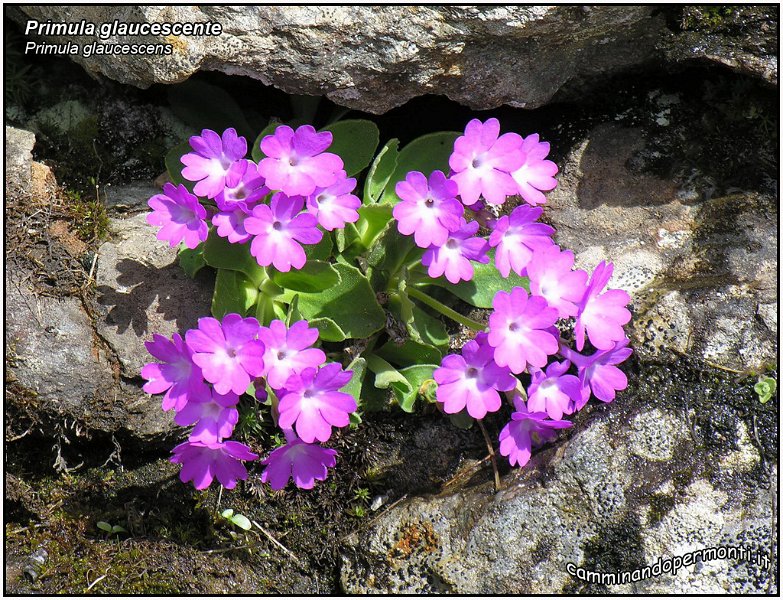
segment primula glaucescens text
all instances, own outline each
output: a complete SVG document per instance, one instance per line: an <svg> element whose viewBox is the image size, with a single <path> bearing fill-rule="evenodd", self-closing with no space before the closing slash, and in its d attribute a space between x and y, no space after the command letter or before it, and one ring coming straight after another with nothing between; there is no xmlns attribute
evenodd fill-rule
<svg viewBox="0 0 783 600"><path fill-rule="evenodd" d="M367 120L342 120L317 132L312 126L269 125L251 145L232 128L220 133L206 129L166 157L171 182L149 201L148 223L159 228L157 238L179 248L180 262L191 277L205 265L217 269L212 315L199 319L197 328L167 338L157 334L145 345L155 360L142 368L145 392L163 395L162 409L174 411L177 425L194 427L187 441L175 447L171 461L182 465L180 479L204 490L215 479L227 489L249 476L244 463L260 458L249 447L232 439L243 394L265 407L287 441L267 454L261 479L277 491L292 482L308 490L337 463L337 451L319 445L328 442L334 429L361 422L360 413L383 407L389 399L411 413L417 400L431 402L463 426L500 409L505 398L513 407L511 419L499 433L499 451L513 465L526 466L534 446L555 438L556 430L572 426L565 417L583 408L592 396L609 403L628 381L618 366L632 354L623 327L631 318L628 293L607 287L614 265L601 261L591 273L574 268L574 255L553 242L554 228L540 221L547 192L556 186L557 165L546 159L550 146L536 135L501 134L499 121L473 119L462 133L430 133L400 149L393 139L376 154L379 130ZM451 352L443 316L475 332L458 353ZM487 324L473 320L454 308L457 302L491 310ZM512 197L525 201L498 219L492 212ZM357 178L366 168L363 190L357 190ZM573 327L574 349L563 338ZM326 359L343 355L345 364Z"/></svg>

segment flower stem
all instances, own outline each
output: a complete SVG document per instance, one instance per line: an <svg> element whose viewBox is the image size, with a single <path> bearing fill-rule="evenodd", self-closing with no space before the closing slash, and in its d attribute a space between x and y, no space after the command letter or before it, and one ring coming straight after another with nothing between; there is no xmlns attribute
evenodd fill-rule
<svg viewBox="0 0 783 600"><path fill-rule="evenodd" d="M500 491L501 485L497 463L496 455L491 440L485 427L480 419L476 419L483 436L489 452L494 475L495 494Z"/></svg>
<svg viewBox="0 0 783 600"><path fill-rule="evenodd" d="M411 286L407 288L407 292L410 297L417 299L449 318L475 331L485 331L486 325L471 319L460 314L447 306L421 291Z"/></svg>

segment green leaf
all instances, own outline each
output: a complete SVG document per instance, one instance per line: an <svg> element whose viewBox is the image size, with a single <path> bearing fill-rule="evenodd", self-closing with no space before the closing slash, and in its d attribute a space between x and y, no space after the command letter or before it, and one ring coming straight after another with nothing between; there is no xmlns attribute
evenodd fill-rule
<svg viewBox="0 0 783 600"><path fill-rule="evenodd" d="M331 237L328 233L325 233L319 243L315 244L303 244L302 246L308 261L313 260L319 260L326 261L331 257L333 245Z"/></svg>
<svg viewBox="0 0 783 600"><path fill-rule="evenodd" d="M353 223L346 223L345 228L334 230L334 235L338 252L342 253L360 238L358 231Z"/></svg>
<svg viewBox="0 0 783 600"><path fill-rule="evenodd" d="M203 257L206 263L214 268L240 271L258 286L268 278L265 270L250 253L250 244L232 244L225 238L218 236L213 229L203 246Z"/></svg>
<svg viewBox="0 0 783 600"><path fill-rule="evenodd" d="M291 290L314 293L322 291L339 284L340 276L333 266L326 262L315 260L310 260L305 263L302 269L285 272L272 271L271 279L279 286Z"/></svg>
<svg viewBox="0 0 783 600"><path fill-rule="evenodd" d="M402 397L399 401L401 409L406 412L413 412L415 400L421 395L424 395L423 387L433 381L433 371L440 365L430 364L424 364L420 365L415 365L402 369L400 372L406 379L410 385L411 391Z"/></svg>
<svg viewBox="0 0 783 600"><path fill-rule="evenodd" d="M252 527L250 520L242 514L236 514L228 518L232 523L238 527L246 531L250 530Z"/></svg>
<svg viewBox="0 0 783 600"><path fill-rule="evenodd" d="M394 364L403 365L434 363L440 362L443 356L442 352L434 346L409 339L398 345L393 341L389 341L375 351L377 355Z"/></svg>
<svg viewBox="0 0 783 600"><path fill-rule="evenodd" d="M111 533L115 534L118 533L127 533L127 530L123 527L119 525L114 525L112 528Z"/></svg>
<svg viewBox="0 0 783 600"><path fill-rule="evenodd" d="M254 162L259 163L265 156L260 148L260 143L265 136L273 135L275 130L284 123L277 120L273 120L261 131L254 141L251 150L251 156Z"/></svg>
<svg viewBox="0 0 783 600"><path fill-rule="evenodd" d="M383 328L386 322L385 313L378 303L374 292L365 276L355 267L342 263L333 265L340 277L339 284L318 293L299 293L299 310L304 318L309 320L322 319L318 327L321 339L328 341L341 341L347 338L366 338ZM280 300L291 302L294 294L287 290Z"/></svg>
<svg viewBox="0 0 783 600"><path fill-rule="evenodd" d="M776 390L776 379L769 377L763 377L755 384L754 389L758 396L760 403L765 404L772 398Z"/></svg>
<svg viewBox="0 0 783 600"><path fill-rule="evenodd" d="M396 166L388 181L380 202L396 204L401 199L396 195L395 188L397 182L405 180L407 174L411 171L419 171L427 177L435 170L440 170L446 174L449 169L448 161L453 149L454 140L462 134L455 132L438 132L423 136L409 143L400 151Z"/></svg>
<svg viewBox="0 0 783 600"><path fill-rule="evenodd" d="M381 196L385 188L397 165L399 154L398 148L399 144L399 140L395 138L386 143L377 156L371 166L366 179L363 200L364 204L376 203Z"/></svg>
<svg viewBox="0 0 783 600"><path fill-rule="evenodd" d="M230 508L229 508L222 511L221 516L224 518L229 519L233 516L234 512L234 510Z"/></svg>
<svg viewBox="0 0 783 600"><path fill-rule="evenodd" d="M178 253L178 257L179 263L184 272L191 278L195 278L196 274L206 265L203 255L204 244L200 244L194 249L189 249L182 244Z"/></svg>
<svg viewBox="0 0 783 600"><path fill-rule="evenodd" d="M330 131L333 135L333 141L327 151L336 154L342 158L344 163L344 169L349 177L356 175L368 166L371 161L379 142L379 131L377 126L369 120L351 119L334 123L325 127L320 131Z"/></svg>
<svg viewBox="0 0 783 600"><path fill-rule="evenodd" d="M213 296L211 311L214 317L220 319L228 313L238 313L245 317L258 299L258 287L241 272L227 269L218 269Z"/></svg>
<svg viewBox="0 0 783 600"><path fill-rule="evenodd" d="M438 348L444 351L448 348L449 336L444 326L440 320L431 316L411 301L406 292L407 283L402 279L398 287L398 291L390 296L389 306L392 310L397 313L406 326L408 333L413 341Z"/></svg>
<svg viewBox="0 0 783 600"><path fill-rule="evenodd" d="M360 207L357 211L361 217L355 224L360 237L360 242L365 249L371 247L375 239L384 229L392 218L392 213L393 207L390 205L370 205Z"/></svg>
<svg viewBox="0 0 783 600"><path fill-rule="evenodd" d="M449 414L448 417L452 424L461 429L466 430L470 429L474 423L474 419L468 414L466 410L461 411L461 412L453 414Z"/></svg>
<svg viewBox="0 0 783 600"><path fill-rule="evenodd" d="M299 322L303 318L298 308L299 296L295 295L292 299L289 305L285 322L287 327L290 327L294 323Z"/></svg>
<svg viewBox="0 0 783 600"><path fill-rule="evenodd" d="M501 290L511 292L514 287L521 287L529 291L529 279L511 272L508 278L503 278L495 266L494 261L495 249L489 251L489 263L483 264L474 262L474 275L471 281L461 281L456 285L449 282L443 277L432 279L424 277L421 281L435 285L447 290L464 301L476 307L483 308L492 308L492 301L496 293Z"/></svg>
<svg viewBox="0 0 783 600"><path fill-rule="evenodd" d="M112 533L112 526L108 523L104 521L98 521L96 524L97 527L102 530L107 532L108 533Z"/></svg>
<svg viewBox="0 0 783 600"><path fill-rule="evenodd" d="M352 376L350 381L339 390L349 394L356 399L358 407L361 407L361 390L364 379L366 368L366 360L362 357L356 357L345 369L352 371Z"/></svg>
<svg viewBox="0 0 783 600"><path fill-rule="evenodd" d="M180 160L182 156L193 151L188 141L186 141L171 148L166 155L164 161L170 181L176 186L183 183L192 194L193 190L194 182L188 181L182 176L182 172L184 165Z"/></svg>
<svg viewBox="0 0 783 600"><path fill-rule="evenodd" d="M252 130L242 110L234 99L223 88L198 80L191 79L174 86L169 86L167 90L168 99L172 110L180 119L198 130L207 129L215 130L218 134L222 134L225 129L232 127L236 129L239 134L248 138L252 135Z"/></svg>

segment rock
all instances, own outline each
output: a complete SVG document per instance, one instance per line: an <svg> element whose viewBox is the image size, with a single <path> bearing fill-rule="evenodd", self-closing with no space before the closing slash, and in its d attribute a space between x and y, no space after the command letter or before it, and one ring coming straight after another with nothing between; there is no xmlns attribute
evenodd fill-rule
<svg viewBox="0 0 783 600"><path fill-rule="evenodd" d="M341 105L379 114L423 94L441 94L479 110L507 104L532 108L546 103L564 85L580 90L591 80L645 62L653 56L658 39L665 28L662 16L653 16L652 7L424 7L319 7L137 6L115 7L25 7L14 14L22 24L30 18L40 21L91 22L214 22L222 24L221 36L111 37L103 43L151 41L173 43L171 56L74 56L90 73L100 73L120 82L146 87L154 83L178 83L203 68L252 77L289 93L325 95ZM61 37L45 36L46 41L67 41ZM74 39L83 43L96 41L95 37Z"/></svg>
<svg viewBox="0 0 783 600"><path fill-rule="evenodd" d="M110 229L115 232L111 239L101 245L98 251L97 284L97 303L102 315L97 324L97 332L109 345L118 358L122 374L129 378L139 378L142 365L153 360L143 344L156 333L169 337L176 331L183 335L187 329L195 328L200 317L209 316L213 283L207 273L199 274L196 280L189 279L178 265L176 250L155 239L156 230L146 223L146 213L137 213L124 218L110 218Z"/></svg>
<svg viewBox="0 0 783 600"><path fill-rule="evenodd" d="M652 134L641 127L629 128L612 122L598 125L569 153L561 170L558 188L551 192L544 217L558 230L556 241L563 247L574 249L577 267L592 270L601 259L613 262L616 268L609 286L627 289L633 297L634 317L629 327L633 346L642 359L677 358L678 353L695 353L708 360L739 371L775 362L777 331L776 320L755 318L761 307L777 307L777 199L766 193L742 192L697 203L683 199L687 195L676 178L664 178L628 167L644 149ZM769 308L762 308L760 314L769 314Z"/></svg>
<svg viewBox="0 0 783 600"><path fill-rule="evenodd" d="M34 133L9 126L5 126L5 152L6 174L5 183L7 191L13 181L21 190L29 187L31 179L32 159L32 152L35 142Z"/></svg>
<svg viewBox="0 0 783 600"><path fill-rule="evenodd" d="M762 468L759 445L750 437L759 436L774 448L777 418L771 409L762 419L773 428L753 435L745 418L723 429L715 408L736 393L729 378L710 387L717 400L706 400L705 389L695 389L685 413L671 392L688 384L685 369L666 370L648 369L636 375L647 382L576 424L574 436L534 455L529 465L504 476L502 490L495 495L486 469L484 483L436 495L411 498L380 514L367 529L348 538L342 550L341 584L346 594L411 594L432 593L477 594L610 593L684 593L692 589L705 593L775 593L776 580L768 565L744 559L706 560L654 578L605 584L585 580L585 570L605 573L632 572L665 558L713 547L729 546L751 551L759 558L769 557L773 546L776 467ZM752 390L745 389L742 402L752 402ZM429 461L427 453L418 460Z"/></svg>

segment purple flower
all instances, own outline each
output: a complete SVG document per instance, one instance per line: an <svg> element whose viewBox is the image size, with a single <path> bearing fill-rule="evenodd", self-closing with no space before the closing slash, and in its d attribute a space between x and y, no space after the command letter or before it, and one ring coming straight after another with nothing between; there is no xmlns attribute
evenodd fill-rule
<svg viewBox="0 0 783 600"><path fill-rule="evenodd" d="M142 387L144 391L150 394L165 393L162 404L163 411L167 411L172 409L179 410L192 398L209 394L209 389L204 380L201 369L195 365L192 359L192 352L178 333L174 333L171 341L159 334L153 334L153 341L144 342L148 352L163 363L148 363L141 369L141 376L149 381Z"/></svg>
<svg viewBox="0 0 783 600"><path fill-rule="evenodd" d="M250 210L244 206L238 205L233 210L226 212L218 212L212 218L212 223L216 228L217 234L221 237L227 238L230 243L244 243L250 240L252 237L245 229L244 225L245 221L251 214Z"/></svg>
<svg viewBox="0 0 783 600"><path fill-rule="evenodd" d="M328 187L316 188L315 192L307 198L307 211L316 216L319 224L328 231L344 228L346 223L354 223L360 218L357 210L361 205L361 200L351 193L356 185L356 178L346 178L344 170L339 180L334 184Z"/></svg>
<svg viewBox="0 0 783 600"><path fill-rule="evenodd" d="M268 327L261 327L259 338L264 344L265 349L264 358L264 373L270 386L275 389L282 389L291 375L300 374L307 368L317 368L326 361L326 354L319 348L311 348L318 338L319 333L316 328L310 328L306 320L298 321L287 328L281 320L273 320Z"/></svg>
<svg viewBox="0 0 783 600"><path fill-rule="evenodd" d="M244 220L244 229L255 236L251 244L251 253L262 267L272 265L279 271L286 272L292 268L301 269L306 261L305 252L299 243L314 244L321 241L323 234L317 227L316 217L307 213L300 213L304 205L304 200L301 196L289 197L280 192L273 195L270 206L262 204L255 207L251 216Z"/></svg>
<svg viewBox="0 0 783 600"><path fill-rule="evenodd" d="M266 157L259 163L258 172L264 177L269 188L282 191L289 196L301 195L306 196L313 194L317 187L326 188L336 183L343 168L343 160L335 154L323 152L331 145L333 137L330 132L318 132L310 125L302 125L294 131L290 126L280 125L272 135L267 136L260 142L260 147Z"/></svg>
<svg viewBox="0 0 783 600"><path fill-rule="evenodd" d="M226 183L226 177L233 163L245 157L247 153L247 143L244 137L238 136L235 129L229 128L220 136L214 131L207 129L203 130L201 136L191 136L189 143L195 152L184 155L181 160L185 167L182 171L182 176L187 180L197 182L194 188L194 194L214 198L223 191Z"/></svg>
<svg viewBox="0 0 783 600"><path fill-rule="evenodd" d="M499 137L500 127L498 120L493 118L482 124L480 120L474 119L467 124L464 135L455 140L453 152L449 160L453 180L457 183L460 197L465 205L473 205L482 195L490 204L499 205L505 201L506 197L517 193L517 186L510 174L523 164L524 156L521 150L522 137L515 133L507 133Z"/></svg>
<svg viewBox="0 0 783 600"><path fill-rule="evenodd" d="M169 462L183 464L179 477L184 484L191 480L197 490L207 489L215 477L224 488L233 489L236 485L237 480L243 480L247 478L247 472L245 467L240 461L256 460L259 456L249 451L248 447L238 442L232 441L209 443L188 441L175 447Z"/></svg>
<svg viewBox="0 0 783 600"><path fill-rule="evenodd" d="M549 152L550 146L548 142L540 142L538 133L525 137L521 149L524 155L524 163L511 174L518 187L519 194L531 205L546 203L546 198L540 190L547 191L554 189L558 183L553 177L559 169L554 162L545 159Z"/></svg>
<svg viewBox="0 0 783 600"><path fill-rule="evenodd" d="M146 221L153 226L162 226L157 235L157 239L169 242L170 246L174 247L183 241L190 250L195 248L208 237L208 227L205 221L207 214L205 209L198 201L197 197L190 193L184 185L175 186L171 183L166 183L163 188L163 194L156 195L149 199L148 204L154 212L147 214Z"/></svg>
<svg viewBox="0 0 783 600"><path fill-rule="evenodd" d="M295 485L301 489L313 489L315 480L324 481L327 476L327 467L335 467L337 451L312 444L308 444L297 438L291 429L285 431L287 444L274 450L261 464L268 466L260 477L262 482L269 483L273 490L280 490L286 487L289 479L293 478Z"/></svg>
<svg viewBox="0 0 783 600"><path fill-rule="evenodd" d="M239 314L231 313L224 316L222 323L215 318L207 317L198 320L198 329L190 330L185 334L187 343L193 351L193 361L201 368L206 380L213 384L216 391L220 394L226 394L230 391L239 395L246 391L252 377L261 376L264 368L263 364L264 344L255 338L259 332L259 324L255 318L242 318Z"/></svg>
<svg viewBox="0 0 783 600"><path fill-rule="evenodd" d="M532 373L532 381L528 391L528 397L527 408L532 412L545 412L553 419L559 420L566 414L573 414L576 405L581 401L581 385L577 376L565 374L571 365L570 361L566 360L560 363L554 362L547 367L546 372L537 370Z"/></svg>
<svg viewBox="0 0 783 600"><path fill-rule="evenodd" d="M477 231L479 227L479 223L475 221L468 223L460 216L460 226L458 230L449 233L446 242L441 246L432 246L423 253L422 264L429 267L428 271L429 277L436 278L444 274L450 283L456 284L461 280L469 281L473 278L474 270L471 260L486 264L489 260L487 253L489 246L484 238L472 237Z"/></svg>
<svg viewBox="0 0 783 600"><path fill-rule="evenodd" d="M534 251L533 256L526 268L527 274L530 280L530 288L531 294L539 295L545 298L550 306L557 308L561 319L577 315L577 305L582 299L586 291L587 273L582 270L571 271L574 261L573 253L569 250L561 252L557 244Z"/></svg>
<svg viewBox="0 0 783 600"><path fill-rule="evenodd" d="M517 274L521 276L525 274L525 269L532 258L534 250L542 249L554 244L551 237L555 231L550 225L534 222L542 215L543 209L523 205L514 209L509 216L503 216L496 221L489 239L490 247L497 247L495 260L498 270L503 277L507 277L512 269Z"/></svg>
<svg viewBox="0 0 783 600"><path fill-rule="evenodd" d="M331 434L331 426L342 427L349 424L349 415L357 409L356 401L351 395L338 390L349 382L352 375L352 371L343 371L338 363L330 363L317 370L313 368L306 369L300 374L295 374L290 377L280 395L279 409L280 413L279 424L281 428L291 428L295 424L296 432L303 441L311 443L316 439L322 442L328 440Z"/></svg>
<svg viewBox="0 0 783 600"><path fill-rule="evenodd" d="M558 338L546 329L554 325L558 317L557 309L548 306L545 299L539 296L529 296L523 288L514 287L511 293L500 290L493 299L494 310L489 319L489 331L488 340L490 345L495 348L494 358L499 366L508 366L514 374L522 373L528 364L540 368L547 364L547 355L555 354L558 349Z"/></svg>
<svg viewBox="0 0 783 600"><path fill-rule="evenodd" d="M203 395L190 398L188 402L175 416L174 421L182 427L196 424L189 437L190 442L216 443L230 437L238 420L239 414L236 408L239 398L237 394L230 392L224 396L213 391Z"/></svg>
<svg viewBox="0 0 783 600"><path fill-rule="evenodd" d="M601 294L601 292L607 284L613 272L613 264L601 261L594 270L583 299L579 304L577 317L574 330L577 350L581 351L584 346L585 329L590 341L597 349L608 350L614 348L614 342L625 339L625 333L622 326L629 322L632 314L625 307L630 301L630 295L623 290L611 289Z"/></svg>
<svg viewBox="0 0 783 600"><path fill-rule="evenodd" d="M421 172L413 171L406 174L406 179L396 184L395 191L402 200L393 208L393 216L398 222L398 230L405 235L414 234L415 243L422 248L427 248L431 245L441 246L446 242L449 232L457 230L460 225L460 218L464 210L462 205L456 198L458 186L440 171L433 171L428 180Z"/></svg>
<svg viewBox="0 0 783 600"><path fill-rule="evenodd" d="M507 368L498 366L493 359L494 349L487 344L485 333L479 333L475 340L468 341L462 348L462 355L447 355L442 361L441 366L434 370L433 376L438 385L436 396L437 402L442 402L444 411L448 414L458 413L466 407L469 415L474 418L481 419L489 412L496 412L501 407L501 398L497 391L508 391L515 388L517 381Z"/></svg>
<svg viewBox="0 0 783 600"><path fill-rule="evenodd" d="M518 410L511 415L512 419L501 431L499 437L500 444L499 448L501 455L508 457L511 465L517 465L522 468L529 462L533 443L553 437L553 430L567 428L573 426L570 422L562 420L550 420L545 412L528 412L523 403L515 403Z"/></svg>
<svg viewBox="0 0 783 600"><path fill-rule="evenodd" d="M270 191L264 184L263 178L257 174L257 166L253 161L241 159L232 164L225 176L225 188L215 196L216 204L221 211L234 211L238 206L249 207L262 199Z"/></svg>
<svg viewBox="0 0 783 600"><path fill-rule="evenodd" d="M610 402L615 399L616 391L624 390L628 383L626 375L615 366L625 361L632 353L632 349L627 347L630 342L627 338L617 342L610 350L600 350L589 356L584 356L566 347L561 347L561 353L572 361L578 367L578 376L581 386L583 395L576 407L578 411L588 402L591 390L594 396L604 402Z"/></svg>

